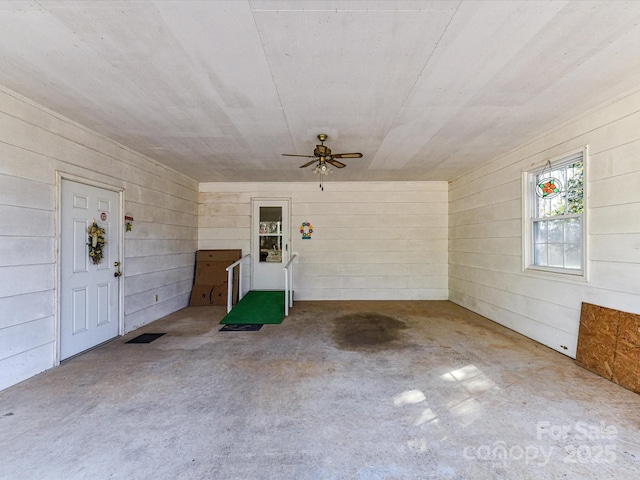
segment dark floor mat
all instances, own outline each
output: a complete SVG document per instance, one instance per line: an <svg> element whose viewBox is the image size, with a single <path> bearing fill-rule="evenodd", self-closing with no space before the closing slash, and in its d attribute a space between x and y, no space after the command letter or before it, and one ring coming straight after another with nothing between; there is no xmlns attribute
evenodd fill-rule
<svg viewBox="0 0 640 480"><path fill-rule="evenodd" d="M130 343L143 344L150 343L164 335L166 334L164 333L144 333L126 342L126 343Z"/></svg>
<svg viewBox="0 0 640 480"><path fill-rule="evenodd" d="M258 331L262 328L263 324L229 324L231 325L226 325L218 331Z"/></svg>

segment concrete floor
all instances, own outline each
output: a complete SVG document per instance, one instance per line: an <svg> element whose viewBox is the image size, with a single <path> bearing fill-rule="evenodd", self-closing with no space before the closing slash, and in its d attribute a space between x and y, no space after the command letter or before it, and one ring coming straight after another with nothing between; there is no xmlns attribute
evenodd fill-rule
<svg viewBox="0 0 640 480"><path fill-rule="evenodd" d="M298 302L282 325L265 325L260 332L218 332L223 307L192 307L180 311L0 393L0 479L456 479L605 479L640 478L640 397L577 366L566 357L448 302ZM124 344L126 340L144 332L168 332L152 344Z"/></svg>

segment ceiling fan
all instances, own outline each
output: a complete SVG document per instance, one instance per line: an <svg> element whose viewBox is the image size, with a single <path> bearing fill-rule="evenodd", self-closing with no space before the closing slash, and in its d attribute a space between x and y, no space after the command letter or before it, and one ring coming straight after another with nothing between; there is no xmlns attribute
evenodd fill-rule
<svg viewBox="0 0 640 480"><path fill-rule="evenodd" d="M339 161L336 159L353 158L361 158L363 153L348 153L332 154L330 148L324 145L324 141L327 141L328 135L320 133L317 137L320 140L321 144L316 146L312 155L283 154L281 155L285 156L312 158L314 159L300 166L299 168L305 168L316 163L316 166L313 171L321 176L320 188L323 189L322 180L322 176L331 173L331 169L329 168L328 164L338 168L343 168L347 165Z"/></svg>

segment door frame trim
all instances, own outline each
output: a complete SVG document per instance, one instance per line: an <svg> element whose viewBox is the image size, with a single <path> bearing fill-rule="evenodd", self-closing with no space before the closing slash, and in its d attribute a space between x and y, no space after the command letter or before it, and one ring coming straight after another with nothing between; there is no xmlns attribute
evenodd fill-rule
<svg viewBox="0 0 640 480"><path fill-rule="evenodd" d="M55 176L56 200L54 217L55 227L54 249L55 255L55 295L54 299L55 307L54 332L54 366L60 365L61 351L61 269L61 246L60 242L61 234L62 196L62 181L66 180L111 191L117 193L119 198L117 214L120 218L118 235L120 246L118 253L118 260L123 268L124 250L124 188L93 180L56 169ZM118 278L118 336L124 335L124 275Z"/></svg>
<svg viewBox="0 0 640 480"><path fill-rule="evenodd" d="M291 255L292 227L291 223L292 211L292 201L291 197L251 197L250 214L250 219L251 223L250 232L250 251L252 255L251 262L250 289L253 289L255 270L253 267L254 260L253 256L256 237L254 230L254 207L256 202L270 202L274 201L279 202L286 202L287 204L289 230L287 234L288 244L288 250L286 254L286 261L283 255L283 267L287 262Z"/></svg>

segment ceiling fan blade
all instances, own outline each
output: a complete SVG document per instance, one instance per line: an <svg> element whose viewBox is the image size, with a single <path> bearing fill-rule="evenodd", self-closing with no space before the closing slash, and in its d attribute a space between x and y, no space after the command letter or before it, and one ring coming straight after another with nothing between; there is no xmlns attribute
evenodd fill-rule
<svg viewBox="0 0 640 480"><path fill-rule="evenodd" d="M312 158L316 158L315 155L306 155L288 154L282 154L280 155L286 156L297 157Z"/></svg>
<svg viewBox="0 0 640 480"><path fill-rule="evenodd" d="M316 163L317 160L313 160L300 166L299 168L304 168L309 166L315 163Z"/></svg>
<svg viewBox="0 0 640 480"><path fill-rule="evenodd" d="M326 159L326 162L338 168L343 168L347 165L334 159Z"/></svg>
<svg viewBox="0 0 640 480"><path fill-rule="evenodd" d="M335 154L331 156L334 158L362 158L362 153L341 153L339 154Z"/></svg>

